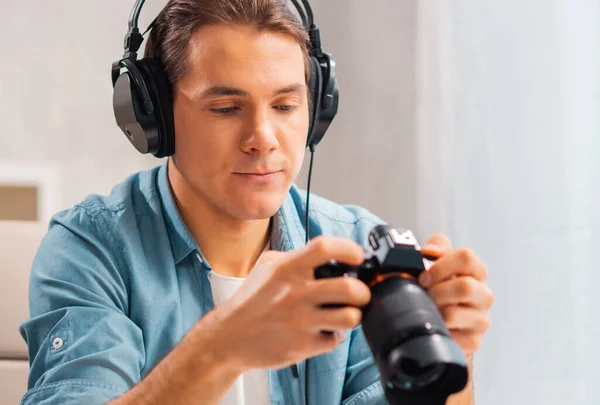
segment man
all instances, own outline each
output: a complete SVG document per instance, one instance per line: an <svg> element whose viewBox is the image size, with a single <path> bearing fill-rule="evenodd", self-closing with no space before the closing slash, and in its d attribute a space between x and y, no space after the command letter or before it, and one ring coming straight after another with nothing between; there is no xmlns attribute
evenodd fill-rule
<svg viewBox="0 0 600 405"><path fill-rule="evenodd" d="M345 278L314 280L313 269L331 259L351 264L362 263L368 232L383 221L360 207L342 206L313 195L310 207L311 241L305 245L302 217L307 205L302 193L292 184L301 167L309 124L308 75L306 33L281 0L171 0L156 20L146 52L160 61L172 86L176 152L163 166L131 176L106 197L90 196L72 209L56 214L36 257L31 274L31 318L22 325L21 332L28 343L31 367L28 390L22 404L247 404L386 404L377 371L360 327L360 309L370 301L370 289L357 279ZM494 299L486 284L486 268L470 250L451 250L447 238L436 234L424 248L441 259L419 280L437 304L454 338L469 358L477 348L488 325L488 311ZM470 385L448 402L455 405L473 402ZM330 303L347 304L341 308L321 308Z"/></svg>

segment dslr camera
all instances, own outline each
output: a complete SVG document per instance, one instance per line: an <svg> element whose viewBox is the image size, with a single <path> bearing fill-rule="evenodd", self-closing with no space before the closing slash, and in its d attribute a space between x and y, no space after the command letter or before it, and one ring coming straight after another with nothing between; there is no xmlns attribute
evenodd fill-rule
<svg viewBox="0 0 600 405"><path fill-rule="evenodd" d="M436 258L424 255L411 231L393 228L387 225L378 225L369 233L368 240L370 247L367 251L365 261L358 267L332 261L315 269L315 279L334 277L354 277L362 281L370 287L372 294L371 302L362 309L362 328L380 374L381 383L388 401L393 405L445 405L448 396L462 390L468 381L467 361L461 349L452 339L440 313L428 293L418 285L418 276L428 269Z"/></svg>

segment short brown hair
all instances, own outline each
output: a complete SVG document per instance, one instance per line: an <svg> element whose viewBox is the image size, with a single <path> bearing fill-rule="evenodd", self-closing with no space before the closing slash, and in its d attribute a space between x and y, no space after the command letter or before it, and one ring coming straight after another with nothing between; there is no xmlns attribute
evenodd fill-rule
<svg viewBox="0 0 600 405"><path fill-rule="evenodd" d="M166 73L170 85L174 86L177 82L187 71L188 47L190 39L195 31L205 25L226 25L233 26L238 25L250 27L258 31L269 31L291 35L300 45L304 55L305 71L305 79L308 84L310 69L308 58L308 35L303 25L295 16L284 0L170 0L157 17L145 48L145 56L157 59L161 64Z"/></svg>

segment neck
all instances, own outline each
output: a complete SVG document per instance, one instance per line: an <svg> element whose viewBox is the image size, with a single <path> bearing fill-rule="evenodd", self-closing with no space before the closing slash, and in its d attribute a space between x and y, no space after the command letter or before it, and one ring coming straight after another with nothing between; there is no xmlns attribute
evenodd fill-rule
<svg viewBox="0 0 600 405"><path fill-rule="evenodd" d="M232 217L208 202L206 198L198 194L180 172L170 158L168 162L168 177L177 207L184 222L199 246L203 255L215 272L232 277L245 278L254 266L269 240L270 236L270 218L257 220L242 220Z"/></svg>

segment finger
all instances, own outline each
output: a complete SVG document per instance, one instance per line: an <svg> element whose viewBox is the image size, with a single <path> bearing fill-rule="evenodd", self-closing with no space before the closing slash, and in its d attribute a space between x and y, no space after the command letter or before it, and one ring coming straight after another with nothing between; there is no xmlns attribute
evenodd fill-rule
<svg viewBox="0 0 600 405"><path fill-rule="evenodd" d="M336 308L318 308L311 317L310 327L316 331L330 331L348 329L353 329L359 324L362 318L362 313L360 309L347 306L348 307Z"/></svg>
<svg viewBox="0 0 600 405"><path fill-rule="evenodd" d="M431 236L421 250L425 255L430 256L437 258L441 257L444 254L451 251L452 248L451 243L447 237L440 233L438 233Z"/></svg>
<svg viewBox="0 0 600 405"><path fill-rule="evenodd" d="M468 307L452 305L440 308L440 312L445 322L447 327L451 332L453 331L474 332L483 334L489 328L490 324L489 316L488 312Z"/></svg>
<svg viewBox="0 0 600 405"><path fill-rule="evenodd" d="M362 307L368 304L371 298L371 291L367 285L360 280L350 277L336 277L334 278L322 279L311 282L309 289L310 299L315 305L334 304L348 305L356 307Z"/></svg>
<svg viewBox="0 0 600 405"><path fill-rule="evenodd" d="M344 341L345 337L345 332L342 330L337 330L333 332L316 332L314 339L314 348L311 352L311 357L314 356L330 352L342 342Z"/></svg>
<svg viewBox="0 0 600 405"><path fill-rule="evenodd" d="M469 276L481 281L487 281L487 269L483 262L476 256L472 250L464 248L446 254L437 260L430 269L422 273L419 278L419 282L422 287L426 288L446 280L450 279L455 276Z"/></svg>
<svg viewBox="0 0 600 405"><path fill-rule="evenodd" d="M351 239L340 237L328 237L318 236L313 239L302 249L296 252L284 266L286 270L295 271L302 269L306 269L306 275L312 278L315 268L332 260L350 265L359 265L363 263L364 259L364 249L358 244Z"/></svg>
<svg viewBox="0 0 600 405"><path fill-rule="evenodd" d="M462 305L481 310L486 310L490 309L493 302L493 296L488 286L472 277L466 276L461 276L438 283L431 286L428 291L434 302L439 307L450 305Z"/></svg>
<svg viewBox="0 0 600 405"><path fill-rule="evenodd" d="M481 334L463 331L451 331L451 337L461 348L463 352L467 355L471 354L477 351L481 343L482 338Z"/></svg>

